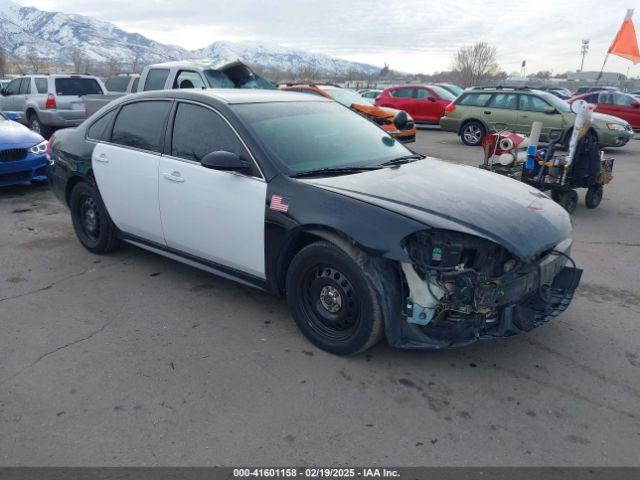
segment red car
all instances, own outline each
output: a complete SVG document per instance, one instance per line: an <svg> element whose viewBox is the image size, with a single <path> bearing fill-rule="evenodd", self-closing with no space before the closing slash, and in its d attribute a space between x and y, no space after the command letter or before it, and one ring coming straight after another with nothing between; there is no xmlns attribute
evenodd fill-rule
<svg viewBox="0 0 640 480"><path fill-rule="evenodd" d="M443 116L445 107L451 103L456 97L449 91L441 87L433 85L404 85L389 87L386 89L376 98L375 105L382 107L388 107L406 111L418 123L438 124L441 117Z"/></svg>
<svg viewBox="0 0 640 480"><path fill-rule="evenodd" d="M632 127L634 131L640 130L640 97L624 93L612 91L598 91L576 96L570 99L569 103L579 99L585 100L589 103L597 105L596 112L611 115L627 121Z"/></svg>

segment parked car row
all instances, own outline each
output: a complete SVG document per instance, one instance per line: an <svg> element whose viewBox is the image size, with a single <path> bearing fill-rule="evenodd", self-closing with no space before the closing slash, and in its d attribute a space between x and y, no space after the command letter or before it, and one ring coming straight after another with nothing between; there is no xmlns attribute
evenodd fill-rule
<svg viewBox="0 0 640 480"><path fill-rule="evenodd" d="M548 141L550 130L560 130L562 134L562 143L568 144L575 119L575 115L567 102L550 93L528 88L487 87L467 90L445 108L445 112L439 123L443 130L455 132L460 136L463 143L470 146L479 146L487 133L501 129L507 129L518 133L529 134L533 121L541 121L543 125L541 140ZM600 145L604 147L619 147L625 145L635 134L629 122L616 116L596 113L593 118L592 129Z"/></svg>

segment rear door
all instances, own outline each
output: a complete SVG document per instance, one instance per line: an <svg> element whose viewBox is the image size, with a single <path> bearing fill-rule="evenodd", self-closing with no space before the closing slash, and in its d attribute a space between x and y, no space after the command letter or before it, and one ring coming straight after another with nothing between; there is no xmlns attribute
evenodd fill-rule
<svg viewBox="0 0 640 480"><path fill-rule="evenodd" d="M264 235L266 192L267 185L256 168L253 176L205 168L199 163L206 154L215 151L228 151L240 155L248 161L253 161L251 156L235 131L218 112L207 106L192 103L180 102L174 116L170 150L160 160L159 192L161 217L167 246L208 261L262 278L265 278L264 253Z"/></svg>
<svg viewBox="0 0 640 480"><path fill-rule="evenodd" d="M414 95L412 87L400 87L390 90L389 95L391 96L381 98L379 102L380 105L394 108L405 111L411 115L415 120L419 119L413 114L416 113Z"/></svg>
<svg viewBox="0 0 640 480"><path fill-rule="evenodd" d="M518 94L511 92L506 92L502 93L495 93L484 108L480 110L481 113L480 118L492 129L500 130L506 127L509 129L517 128L518 116L517 108L518 102Z"/></svg>
<svg viewBox="0 0 640 480"><path fill-rule="evenodd" d="M58 77L53 79L54 92L56 99L56 109L61 110L69 110L81 112L84 116L84 100L82 97L86 95L100 95L105 93L97 79L93 78L76 76L71 76L67 77Z"/></svg>
<svg viewBox="0 0 640 480"><path fill-rule="evenodd" d="M164 245L164 237L161 224L158 194L158 172L160 156L163 148L165 129L172 101L156 100L149 100L125 104L118 112L114 122L111 135L107 135L109 142L99 142L94 149L92 156L92 165L98 188L111 218L117 227L124 232L159 244Z"/></svg>

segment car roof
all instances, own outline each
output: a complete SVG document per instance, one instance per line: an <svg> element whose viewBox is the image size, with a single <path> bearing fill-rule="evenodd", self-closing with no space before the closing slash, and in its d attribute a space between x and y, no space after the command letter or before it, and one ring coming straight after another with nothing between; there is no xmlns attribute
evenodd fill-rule
<svg viewBox="0 0 640 480"><path fill-rule="evenodd" d="M126 99L154 97L152 98L205 99L210 98L226 104L263 103L286 102L308 102L329 101L331 100L299 92L281 90L221 88L212 88L208 89L181 89L150 91L128 95Z"/></svg>

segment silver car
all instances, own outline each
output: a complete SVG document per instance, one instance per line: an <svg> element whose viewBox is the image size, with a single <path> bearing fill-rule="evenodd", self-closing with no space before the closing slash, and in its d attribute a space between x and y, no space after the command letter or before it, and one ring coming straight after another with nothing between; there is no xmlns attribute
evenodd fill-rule
<svg viewBox="0 0 640 480"><path fill-rule="evenodd" d="M106 90L101 81L95 77L86 75L32 75L20 77L12 80L2 91L0 99L0 111L15 112L20 115L19 121L47 138L55 129L78 126L86 117L84 96L88 94L104 94Z"/></svg>

